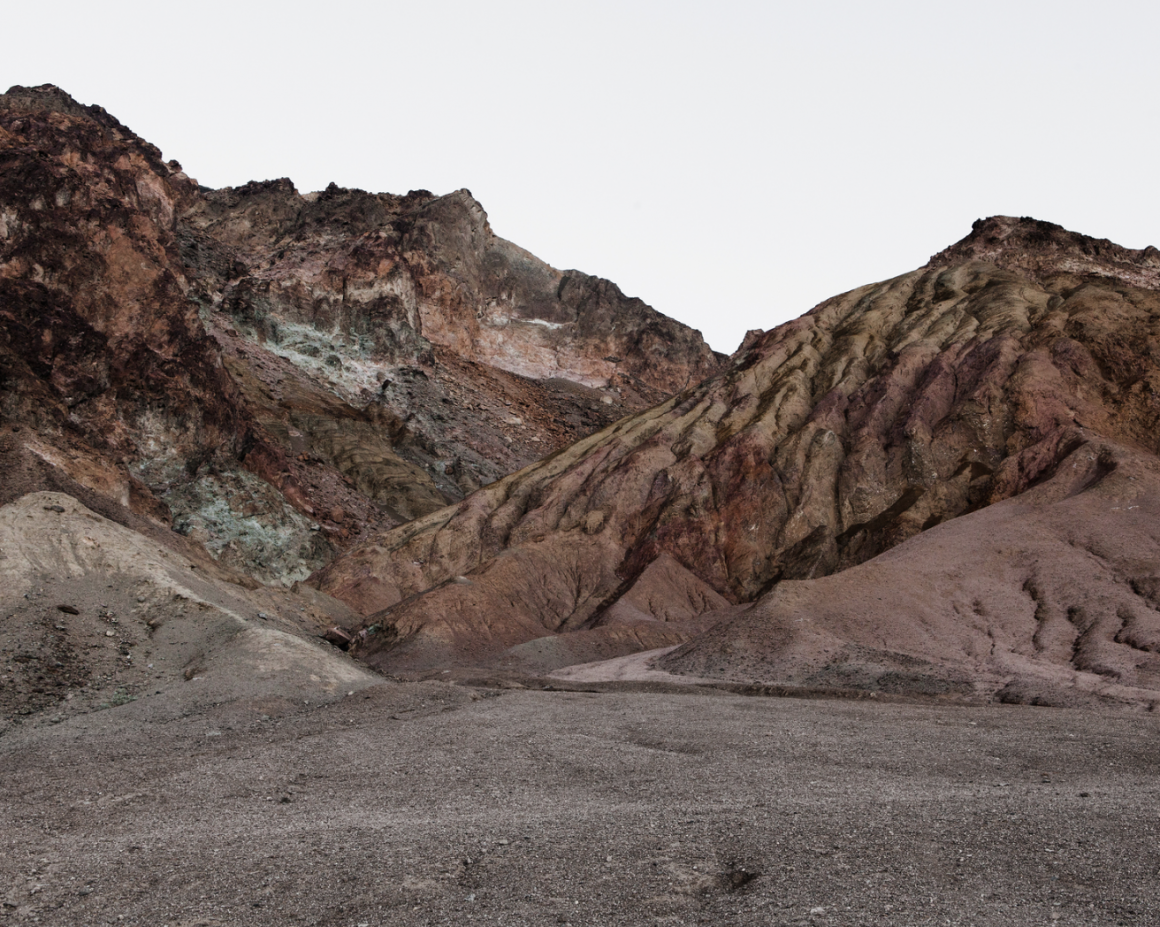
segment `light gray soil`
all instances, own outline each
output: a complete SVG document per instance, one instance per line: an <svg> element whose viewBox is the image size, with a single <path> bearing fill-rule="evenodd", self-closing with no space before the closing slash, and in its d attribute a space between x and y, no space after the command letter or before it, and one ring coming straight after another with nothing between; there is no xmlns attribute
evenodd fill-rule
<svg viewBox="0 0 1160 927"><path fill-rule="evenodd" d="M682 676L653 668L653 661L675 650L675 646L645 651L621 657L563 667L550 674L550 678L565 680L575 683L595 682L632 681L644 682L648 681L690 685L703 682L710 683L716 681L705 677Z"/></svg>
<svg viewBox="0 0 1160 927"><path fill-rule="evenodd" d="M546 925L1147 925L1160 919L1160 718L1144 713L744 697L716 692L482 690L441 682L383 683L322 707L284 698L252 698L176 716L146 711L148 699L48 724L43 714L30 716L0 738L0 923L60 925L170 925Z"/></svg>

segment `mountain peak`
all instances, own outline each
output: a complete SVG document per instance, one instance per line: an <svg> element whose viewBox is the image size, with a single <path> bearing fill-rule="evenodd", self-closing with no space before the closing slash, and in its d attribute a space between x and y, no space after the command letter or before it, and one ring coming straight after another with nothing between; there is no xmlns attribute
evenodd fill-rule
<svg viewBox="0 0 1160 927"><path fill-rule="evenodd" d="M47 83L33 87L16 85L0 96L0 111L23 110L60 113L91 118L109 127L115 127L128 131L102 107L85 105L78 102L68 93L56 85Z"/></svg>
<svg viewBox="0 0 1160 927"><path fill-rule="evenodd" d="M159 162L162 158L161 150L143 139L122 123L102 106L81 104L68 93L54 84L46 83L35 87L13 86L5 93L0 95L0 113L25 114L41 114L57 113L90 120L100 126L114 139L126 140L139 146L148 158Z"/></svg>
<svg viewBox="0 0 1160 927"><path fill-rule="evenodd" d="M82 108L80 104L65 91L54 84L48 83L33 87L27 87L20 85L15 85L2 95L4 99L13 102L19 101L28 104L38 105L53 104L76 108Z"/></svg>
<svg viewBox="0 0 1160 927"><path fill-rule="evenodd" d="M1133 285L1151 289L1160 289L1160 251L1151 246L1141 249L1128 249L1105 239L1098 239L1068 230L1057 224L1028 217L993 216L975 221L969 235L931 258L926 267L935 268L975 261L985 261L1026 275L1038 281L1061 274L1118 278Z"/></svg>

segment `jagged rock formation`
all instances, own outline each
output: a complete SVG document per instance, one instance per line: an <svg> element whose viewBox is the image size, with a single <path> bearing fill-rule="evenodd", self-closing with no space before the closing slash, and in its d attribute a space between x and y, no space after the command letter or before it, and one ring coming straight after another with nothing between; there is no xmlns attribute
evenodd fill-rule
<svg viewBox="0 0 1160 927"><path fill-rule="evenodd" d="M206 193L181 219L190 261L218 272L203 274L211 299L241 324L294 349L323 339L338 340L357 350L357 358L391 362L430 360L433 344L449 348L456 356L538 380L561 378L593 388L640 390L647 400L670 394L718 370L720 361L694 331L621 294L613 283L572 271L561 273L492 233L482 206L464 189L441 197L415 190L404 197L331 187L320 193L299 195L287 179ZM280 338L279 326L288 329L289 339ZM373 377L367 384L375 393L379 385Z"/></svg>
<svg viewBox="0 0 1160 927"><path fill-rule="evenodd" d="M930 267L946 267L971 261L985 261L1042 283L1062 273L1080 276L1112 278L1146 289L1160 288L1160 250L1151 246L1138 250L1124 248L1105 239L1096 239L1067 230L1053 223L1027 218L993 217L986 220L976 220L969 235L958 243L931 258Z"/></svg>
<svg viewBox="0 0 1160 927"><path fill-rule="evenodd" d="M724 373L447 509L380 536L324 570L319 585L364 613L383 632L369 636L365 656L382 667L422 667L450 659L503 660L506 650L536 638L576 630L625 637L616 607L661 559L681 572L684 587L703 584L738 608L788 588L777 584L840 573L942 523L1020 495L1086 454L1155 453L1160 413L1160 295L1145 286L1156 268L1153 250L1127 252L1029 220L994 219L920 270L831 299L802 318L765 334ZM671 664L702 672L696 640ZM653 599L651 631L672 631L663 605ZM1142 598L1134 611L1160 628L1160 615ZM698 620L723 620L729 613L706 601ZM746 669L776 664L773 642ZM745 619L752 629L773 606L765 602ZM987 260L974 259L974 248L988 247ZM1035 658L1057 665L1059 652ZM633 626L638 644L649 635Z"/></svg>
<svg viewBox="0 0 1160 927"><path fill-rule="evenodd" d="M330 187L321 193L300 195L286 179L206 193L182 218L183 255L201 287L198 293L213 332L237 332L249 342L251 354L262 348L292 362L299 376L306 375L372 416L407 460L424 470L448 502L561 448L598 427L653 404L719 368L722 360L692 331L619 292L613 284L575 272L561 273L492 233L482 207L464 190L438 197L421 190L398 196ZM415 499L395 494L396 509L408 517L434 510L428 488Z"/></svg>
<svg viewBox="0 0 1160 927"><path fill-rule="evenodd" d="M149 488L215 459L229 459L272 485L283 496L304 504L279 452L252 420L189 299L175 234L177 214L196 197L196 186L171 162L99 108L83 108L53 87L0 97L0 399L6 434L22 436L9 442L13 454L34 454L81 484L139 512L165 519L165 506Z"/></svg>
<svg viewBox="0 0 1160 927"><path fill-rule="evenodd" d="M621 295L612 284L572 272L560 273L492 234L480 206L468 194L391 196L336 189L300 196L288 181L258 182L235 190L207 191L101 108L82 106L56 87L13 88L0 99L0 401L6 462L25 475L20 489L82 486L205 546L220 563L265 582L293 583L362 536L439 508L713 371L721 361L694 332Z"/></svg>
<svg viewBox="0 0 1160 927"><path fill-rule="evenodd" d="M557 271L495 235L470 193L389 195L335 188L302 196L286 180L208 191L105 112L45 85L0 97L0 505L44 489L84 503L4 510L24 585L50 582L52 556L27 550L17 525L37 523L28 543L50 530L58 507L73 514L55 556L87 564L89 542L174 560L224 586L204 593L220 612L277 600L294 634L318 632L330 618L362 627L353 649L376 667L416 673L463 663L538 671L658 647L672 648L655 666L697 677L1062 703L1095 696L1147 702L1160 684L1156 515L1160 413L1160 251L1133 251L1030 219L990 218L918 271L830 299L796 322L748 336L726 365L693 333L591 276ZM20 628L65 653L39 617L16 602ZM325 566L297 595L262 590L260 582L290 584ZM121 527L84 533L103 516Z"/></svg>

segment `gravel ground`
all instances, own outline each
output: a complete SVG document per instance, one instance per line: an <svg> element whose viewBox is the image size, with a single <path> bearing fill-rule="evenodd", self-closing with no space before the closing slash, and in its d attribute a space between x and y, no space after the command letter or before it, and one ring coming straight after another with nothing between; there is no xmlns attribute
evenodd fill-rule
<svg viewBox="0 0 1160 927"><path fill-rule="evenodd" d="M178 719L147 721L140 702L50 724L29 719L0 738L1 923L199 927L223 925L766 925L1072 925L1160 923L1160 762L1156 716L1019 707L967 707L746 697L711 691L677 693L504 690L424 682L383 684L322 707L281 699L241 701Z"/></svg>

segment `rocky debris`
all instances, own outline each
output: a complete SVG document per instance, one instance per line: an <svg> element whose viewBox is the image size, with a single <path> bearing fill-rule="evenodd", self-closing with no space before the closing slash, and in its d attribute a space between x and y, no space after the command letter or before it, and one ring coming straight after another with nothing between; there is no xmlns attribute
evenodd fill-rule
<svg viewBox="0 0 1160 927"><path fill-rule="evenodd" d="M931 527L1020 494L1047 479L1081 448L1134 447L1153 453L1160 415L1158 350L1160 295L1114 276L1041 273L1035 280L988 262L971 259L953 266L933 266L826 301L806 316L763 335L723 373L466 499L464 503L376 537L322 571L317 582L383 628L362 655L376 665L401 669L457 660L497 660L508 649L547 635L610 626L628 607L613 608L662 555L735 607L754 602L784 581L826 576L862 563ZM1070 267L1070 252L1063 250L1057 262Z"/></svg>
<svg viewBox="0 0 1160 927"><path fill-rule="evenodd" d="M878 700L761 699L708 690L676 696L663 691L491 690L427 681L381 684L319 706L268 697L154 724L132 723L146 698L51 726L20 725L0 740L0 797L5 817L0 896L13 923L280 927L292 923L408 927L468 923L655 925L886 927L899 924L1151 925L1160 899L1154 824L1139 799L1154 787L1160 744L1155 714L1000 706L963 707Z"/></svg>

